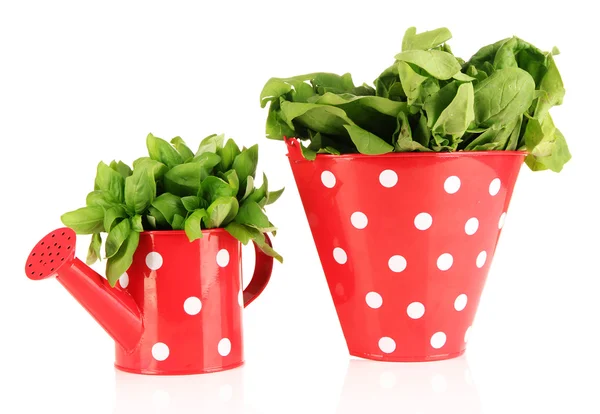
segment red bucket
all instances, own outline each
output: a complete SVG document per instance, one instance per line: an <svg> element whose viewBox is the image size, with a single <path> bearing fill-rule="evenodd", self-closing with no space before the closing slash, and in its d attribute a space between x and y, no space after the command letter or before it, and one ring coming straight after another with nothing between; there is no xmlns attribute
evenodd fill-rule
<svg viewBox="0 0 600 414"><path fill-rule="evenodd" d="M501 151L447 153L394 153L382 155L318 155L314 162L303 158L297 139L287 139L291 166L350 354L358 357L388 361L426 361L448 359L463 354L517 177L525 156L525 152Z"/></svg>

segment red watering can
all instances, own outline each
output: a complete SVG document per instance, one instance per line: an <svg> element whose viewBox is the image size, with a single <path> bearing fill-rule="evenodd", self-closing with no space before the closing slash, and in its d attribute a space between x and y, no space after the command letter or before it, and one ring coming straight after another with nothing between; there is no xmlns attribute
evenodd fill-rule
<svg viewBox="0 0 600 414"><path fill-rule="evenodd" d="M27 260L25 270L29 279L38 280L55 277L97 321L115 341L115 366L121 370L135 373L169 375L202 373L226 370L243 364L242 309L254 300L264 289L270 278L273 260L256 247L256 266L253 278L244 291L242 282L241 244L223 229L203 230L203 238L190 243L184 231L154 231L142 232L132 265L113 289L106 280L74 256L76 235L70 228L61 228L52 232L42 239L31 252Z"/></svg>

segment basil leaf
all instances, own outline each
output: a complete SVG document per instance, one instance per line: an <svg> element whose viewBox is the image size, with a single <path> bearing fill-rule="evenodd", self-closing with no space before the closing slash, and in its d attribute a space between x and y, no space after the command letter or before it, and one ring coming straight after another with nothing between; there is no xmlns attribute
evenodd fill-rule
<svg viewBox="0 0 600 414"><path fill-rule="evenodd" d="M105 250L106 258L110 258L114 256L128 237L131 231L131 225L130 221L126 219L118 223L109 233L106 242L105 246Z"/></svg>
<svg viewBox="0 0 600 414"><path fill-rule="evenodd" d="M170 169L182 163L183 160L180 154L166 141L151 134L148 134L146 142L149 155L151 159L163 163Z"/></svg>
<svg viewBox="0 0 600 414"><path fill-rule="evenodd" d="M156 183L151 171L146 168L135 168L133 175L125 179L125 203L127 207L137 214L143 214L147 208L152 202L156 195Z"/></svg>
<svg viewBox="0 0 600 414"><path fill-rule="evenodd" d="M233 190L233 194L234 196L239 193L240 184L238 176L235 170L231 170L222 175L228 182L230 186Z"/></svg>
<svg viewBox="0 0 600 414"><path fill-rule="evenodd" d="M114 287L119 278L129 269L133 261L133 256L139 244L139 233L135 232L130 232L130 233L126 240L124 241L119 250L115 255L108 259L106 270L106 275L110 286Z"/></svg>
<svg viewBox="0 0 600 414"><path fill-rule="evenodd" d="M164 193L155 199L152 203L152 207L159 211L169 225L172 225L175 214L176 215L186 216L187 212L182 202L181 198L177 196L170 193Z"/></svg>
<svg viewBox="0 0 600 414"><path fill-rule="evenodd" d="M167 172L164 177L164 185L166 191L181 197L193 195L197 195L201 185L201 181L208 176L208 174L201 164L192 162L176 166Z"/></svg>
<svg viewBox="0 0 600 414"><path fill-rule="evenodd" d="M257 203L267 196L268 190L268 180L265 174L263 172L263 182L261 186L257 189L256 189L248 196L247 201L253 201Z"/></svg>
<svg viewBox="0 0 600 414"><path fill-rule="evenodd" d="M442 80L446 80L452 78L456 73L460 71L461 66L455 57L451 54L443 51L435 50L409 50L398 54L395 56L396 60L412 64L421 68L433 77Z"/></svg>
<svg viewBox="0 0 600 414"><path fill-rule="evenodd" d="M200 209L193 212L186 220L184 226L186 234L190 242L203 237L201 227L202 220L206 218L207 214L206 210Z"/></svg>
<svg viewBox="0 0 600 414"><path fill-rule="evenodd" d="M267 200L267 205L271 204L278 200L283 193L284 192L284 188L279 189L281 190L272 191L268 193Z"/></svg>
<svg viewBox="0 0 600 414"><path fill-rule="evenodd" d="M249 196L252 192L254 189L254 179L250 176L249 176L246 182L246 186L245 187L244 192L240 200L241 201L242 201L249 197ZM240 187L241 191L242 187Z"/></svg>
<svg viewBox="0 0 600 414"><path fill-rule="evenodd" d="M427 50L438 46L446 42L452 38L451 32L446 28L441 28L417 34L415 27L410 27L405 33L402 42L402 51L417 50Z"/></svg>
<svg viewBox="0 0 600 414"><path fill-rule="evenodd" d="M144 229L141 215L136 215L131 218L131 230L133 231L140 232L140 233L144 231Z"/></svg>
<svg viewBox="0 0 600 414"><path fill-rule="evenodd" d="M103 162L100 162L97 167L94 189L102 191L112 199L112 201L119 202L123 202L124 184L124 180L123 176L111 168Z"/></svg>
<svg viewBox="0 0 600 414"><path fill-rule="evenodd" d="M89 193L86 198L86 206L96 206L101 207L107 209L115 205L113 198L103 191L99 190L96 190Z"/></svg>
<svg viewBox="0 0 600 414"><path fill-rule="evenodd" d="M100 233L93 233L87 255L86 262L87 265L92 265L101 258L100 252L101 248L102 240Z"/></svg>
<svg viewBox="0 0 600 414"><path fill-rule="evenodd" d="M171 143L179 153L184 163L188 161L194 157L194 154L189 147L188 148L184 141L181 137L177 136L171 140Z"/></svg>
<svg viewBox="0 0 600 414"><path fill-rule="evenodd" d="M200 201L199 197L195 196L187 196L181 198L181 201L184 207L188 212L192 212L199 208L200 206Z"/></svg>
<svg viewBox="0 0 600 414"><path fill-rule="evenodd" d="M223 148L218 150L217 153L221 158L220 162L218 166L219 170L224 172L229 170L232 166L234 160L241 152L239 148L235 142L231 139L229 139Z"/></svg>
<svg viewBox="0 0 600 414"><path fill-rule="evenodd" d="M88 206L66 213L61 216L61 220L64 225L74 230L78 234L90 234L99 233L104 231L103 221L104 217L104 211L101 207L95 206Z"/></svg>
<svg viewBox="0 0 600 414"><path fill-rule="evenodd" d="M457 94L447 107L441 113L431 131L444 135L449 135L456 138L462 137L475 117L474 108L474 92L472 83L463 83L458 87Z"/></svg>
<svg viewBox="0 0 600 414"><path fill-rule="evenodd" d="M345 125L345 127L357 148L360 153L373 155L389 153L393 151L393 147L391 145L375 135L363 129L356 125Z"/></svg>
<svg viewBox="0 0 600 414"><path fill-rule="evenodd" d="M161 179L168 170L168 167L164 164L158 161L156 161L148 157L141 157L133 162L134 170L145 169L149 170L152 174L156 181L157 180Z"/></svg>
<svg viewBox="0 0 600 414"><path fill-rule="evenodd" d="M239 204L235 197L220 197L210 204L210 205L206 211L208 215L204 218L204 222L207 228L216 228L227 225L231 221L238 215Z"/></svg>
<svg viewBox="0 0 600 414"><path fill-rule="evenodd" d="M128 217L128 215L124 207L120 205L111 207L105 211L104 219L103 222L105 231L110 232L116 223L117 219L122 219Z"/></svg>
<svg viewBox="0 0 600 414"><path fill-rule="evenodd" d="M217 199L221 197L235 197L237 194L237 190L228 183L217 177L213 176L209 176L202 182L201 186L203 197L211 203Z"/></svg>
<svg viewBox="0 0 600 414"><path fill-rule="evenodd" d="M235 222L246 225L253 226L260 229L269 228L270 224L268 219L263 210L256 202L250 201L245 201L241 206L237 215L235 218Z"/></svg>
<svg viewBox="0 0 600 414"><path fill-rule="evenodd" d="M185 225L185 218L182 216L178 214L175 214L173 218L172 225L173 230L183 230Z"/></svg>
<svg viewBox="0 0 600 414"><path fill-rule="evenodd" d="M252 238L252 233L250 229L246 226L235 222L230 222L225 228L225 230L244 245L246 245Z"/></svg>
<svg viewBox="0 0 600 414"><path fill-rule="evenodd" d="M212 134L201 141L198 149L195 155L197 156L207 152L213 154L217 152L217 149L222 148L224 139L224 134L219 135L215 134Z"/></svg>
<svg viewBox="0 0 600 414"><path fill-rule="evenodd" d="M209 152L205 152L201 154L194 157L191 162L199 164L204 169L207 171L210 171L216 166L220 163L221 159L219 155Z"/></svg>
<svg viewBox="0 0 600 414"><path fill-rule="evenodd" d="M267 242L264 233L257 229L245 226L250 233L252 239L261 250L266 254L272 257L277 260L281 263L283 263L283 259Z"/></svg>
<svg viewBox="0 0 600 414"><path fill-rule="evenodd" d="M117 162L113 160L110 165L110 168L119 173L124 178L126 178L132 174L132 169L126 164L121 161Z"/></svg>
<svg viewBox="0 0 600 414"><path fill-rule="evenodd" d="M248 177L254 178L256 171L258 160L258 145L254 145L249 148L244 150L237 156L235 158L232 164L232 167L236 172L242 186L247 183Z"/></svg>

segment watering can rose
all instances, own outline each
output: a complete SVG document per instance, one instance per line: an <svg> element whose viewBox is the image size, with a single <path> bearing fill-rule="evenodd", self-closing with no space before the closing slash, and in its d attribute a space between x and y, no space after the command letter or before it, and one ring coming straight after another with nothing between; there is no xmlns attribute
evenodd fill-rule
<svg viewBox="0 0 600 414"><path fill-rule="evenodd" d="M442 152L498 150L527 150L525 162L533 171L549 169L558 173L571 158L565 138L554 124L549 112L552 107L561 104L565 93L562 80L554 60L557 49L547 53L516 37L508 38L482 48L467 61L453 55L447 42L451 37L450 30L442 28L418 34L413 26L407 30L402 41L402 51L395 56L395 62L381 73L372 86L365 84L356 87L350 74L314 73L287 78L270 78L261 92L261 107L270 103L266 127L266 137L274 139L294 137L309 143L301 146L304 157L313 160L317 154L359 153L373 155L395 152Z"/></svg>
<svg viewBox="0 0 600 414"><path fill-rule="evenodd" d="M255 177L258 160L258 145L241 149L231 138L224 144L224 135L212 135L202 140L197 151L193 152L180 137L173 138L170 143L149 133L146 142L149 156L140 158L133 162L133 170L123 162L99 163L93 191L87 195L85 207L65 214L61 218L62 222L78 234L93 234L86 262L92 264L101 258L102 233L108 233L105 244L106 274L112 287L131 265L140 239L140 233L146 230L184 230L191 242L202 237L202 229L224 228L230 234L244 244L254 241L264 253L282 262L281 257L266 240L265 233L274 233L276 229L264 212L265 206L274 202L281 196L283 189L269 192L267 176L263 174L262 186L255 188Z"/></svg>

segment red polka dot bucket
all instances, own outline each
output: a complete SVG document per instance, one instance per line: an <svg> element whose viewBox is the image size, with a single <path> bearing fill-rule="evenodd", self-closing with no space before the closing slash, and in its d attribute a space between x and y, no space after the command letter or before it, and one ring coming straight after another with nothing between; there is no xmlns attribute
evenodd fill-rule
<svg viewBox="0 0 600 414"><path fill-rule="evenodd" d="M256 247L256 264L254 276L243 290L240 242L222 229L203 230L203 237L190 243L184 231L150 231L141 233L138 247L133 258L133 263L114 288L109 285L107 280L75 257L75 233L68 227L52 232L39 242L29 255L25 269L29 279L38 280L54 277L79 301L115 341L115 367L131 373L166 375L195 374L227 370L243 364L242 310L261 293L270 279L274 260Z"/></svg>
<svg viewBox="0 0 600 414"><path fill-rule="evenodd" d="M380 155L318 155L314 162L303 158L297 139L286 139L289 160L349 351L353 356L386 361L427 361L454 358L464 353L477 308L519 171L526 153L517 151L500 151L441 153L395 153Z"/></svg>

